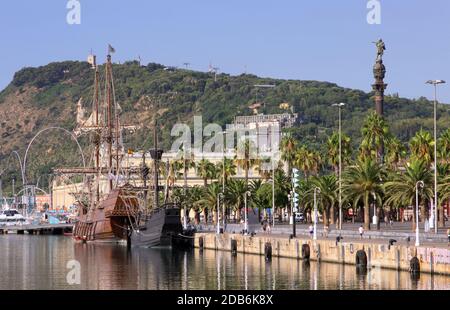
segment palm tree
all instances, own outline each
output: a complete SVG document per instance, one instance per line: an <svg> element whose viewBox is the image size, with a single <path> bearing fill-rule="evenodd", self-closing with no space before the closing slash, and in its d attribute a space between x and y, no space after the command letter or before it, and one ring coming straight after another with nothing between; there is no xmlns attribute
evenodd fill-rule
<svg viewBox="0 0 450 310"><path fill-rule="evenodd" d="M182 150L182 155L180 160L180 164L183 168L184 187L187 192L188 180L187 182L188 172L190 167L195 167L195 161L194 154L192 151L188 150Z"/></svg>
<svg viewBox="0 0 450 310"><path fill-rule="evenodd" d="M422 160L429 166L433 162L434 158L434 140L431 133L422 129L410 140L410 148L412 156L417 159Z"/></svg>
<svg viewBox="0 0 450 310"><path fill-rule="evenodd" d="M380 161L380 152L383 148L386 140L389 135L389 128L384 119L375 112L370 113L365 122L362 129L362 135L363 137L360 148L360 158L363 159L370 158L374 158L378 161Z"/></svg>
<svg viewBox="0 0 450 310"><path fill-rule="evenodd" d="M339 169L339 132L334 132L327 140L327 149L326 156L327 154L328 163L333 169L338 177ZM349 163L351 156L351 142L350 137L342 133L342 141L341 145L342 151L342 164Z"/></svg>
<svg viewBox="0 0 450 310"><path fill-rule="evenodd" d="M434 197L433 188L433 174L428 167L428 164L423 160L413 159L407 166L405 172L400 174L398 173L392 173L389 177L389 181L384 184L387 199L386 200L386 204L398 207L415 206L416 184L419 181L423 181L425 185L421 196L421 200L418 205L422 205L422 216L424 219L426 215L425 208L426 204ZM415 207L414 209L413 230L415 226Z"/></svg>
<svg viewBox="0 0 450 310"><path fill-rule="evenodd" d="M386 162L389 167L394 170L398 169L399 165L406 157L406 149L405 145L396 137L392 136L387 139L386 148Z"/></svg>
<svg viewBox="0 0 450 310"><path fill-rule="evenodd" d="M322 164L322 160L320 155L318 152L310 150L306 146L302 146L297 150L295 158L295 166L304 172L306 178L308 178L310 174L317 175L320 169Z"/></svg>
<svg viewBox="0 0 450 310"><path fill-rule="evenodd" d="M309 201L309 205L313 204L314 196L314 190L316 187L320 189L321 193L316 197L318 206L322 212L324 223L324 225L329 226L330 221L333 225L335 217L335 205L338 200L337 194L338 188L337 177L334 175L326 175L328 176L316 177L312 177L311 180L310 188L305 198Z"/></svg>
<svg viewBox="0 0 450 310"><path fill-rule="evenodd" d="M236 166L234 160L230 159L225 159L224 162L218 163L217 162L216 167L217 175L221 184L223 181L224 176L225 178L225 182L226 184L231 177L236 175Z"/></svg>
<svg viewBox="0 0 450 310"><path fill-rule="evenodd" d="M266 181L270 179L272 176L272 171L267 167L271 167L271 158L262 158L256 161L256 169L259 175L262 179Z"/></svg>
<svg viewBox="0 0 450 310"><path fill-rule="evenodd" d="M450 163L438 163L438 184L439 200L438 204L439 210L439 223L438 223L441 228L445 227L444 210L444 204L449 202L450 198Z"/></svg>
<svg viewBox="0 0 450 310"><path fill-rule="evenodd" d="M272 188L269 183L265 183L261 180L255 180L250 183L250 191L252 194L251 205L252 209L257 209L259 218L261 218L261 212L268 208L271 204L272 196Z"/></svg>
<svg viewBox="0 0 450 310"><path fill-rule="evenodd" d="M292 186L290 180L284 171L284 170L280 169L276 169L275 172L275 205L279 220L281 216L281 220L282 218L282 214L280 214L280 210L285 207L289 204L288 195L288 194L291 190Z"/></svg>
<svg viewBox="0 0 450 310"><path fill-rule="evenodd" d="M288 174L289 178L291 177L292 173L292 167L295 160L297 148L297 140L293 137L291 133L287 133L283 138L281 142L281 159L287 163L288 167Z"/></svg>
<svg viewBox="0 0 450 310"><path fill-rule="evenodd" d="M438 140L438 155L441 161L445 163L450 163L450 128L443 132Z"/></svg>
<svg viewBox="0 0 450 310"><path fill-rule="evenodd" d="M382 206L382 200L383 188L381 184L382 180L385 179L385 173L381 165L372 159L366 159L364 160L360 160L353 166L348 167L344 174L343 181L343 196L345 200L353 203L354 209L355 209L361 201L364 207L363 211L364 213L364 227L366 230L370 230L370 203L372 199L378 206Z"/></svg>
<svg viewBox="0 0 450 310"><path fill-rule="evenodd" d="M222 190L220 185L218 182L214 182L205 188L203 194L203 198L198 202L203 206L203 210L205 214L205 220L207 221L209 211L213 212L214 223L217 224L216 222L216 218L217 202L219 194L221 194Z"/></svg>
<svg viewBox="0 0 450 310"><path fill-rule="evenodd" d="M209 161L205 159L202 159L201 161L196 164L197 174L198 176L202 178L204 182L204 186L207 187L208 185L208 179L212 179L216 178L217 173L215 165Z"/></svg>
<svg viewBox="0 0 450 310"><path fill-rule="evenodd" d="M305 215L309 214L310 215L313 208L313 200L311 200L310 194L314 187L311 181L311 178L307 179L301 179L297 188L296 189L296 193L299 194L300 207ZM307 217L307 221L309 217L309 219L312 220L311 216Z"/></svg>
<svg viewBox="0 0 450 310"><path fill-rule="evenodd" d="M255 153L255 148L253 143L250 139L246 139L243 141L239 143L241 143L238 147L236 152L235 161L237 166L244 170L245 176L245 181L246 189L248 189L248 185L249 171L254 166L257 161L256 159L257 157Z"/></svg>
<svg viewBox="0 0 450 310"><path fill-rule="evenodd" d="M247 187L245 181L241 180L231 180L228 184L226 193L225 194L225 198L227 202L227 205L232 207L237 215L236 218L239 221L241 217L241 210L244 206L244 195L247 191Z"/></svg>

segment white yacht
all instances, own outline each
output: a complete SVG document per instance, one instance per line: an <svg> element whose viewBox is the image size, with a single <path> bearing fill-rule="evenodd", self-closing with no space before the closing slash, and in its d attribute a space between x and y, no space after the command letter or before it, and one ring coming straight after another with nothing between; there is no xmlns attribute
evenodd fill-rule
<svg viewBox="0 0 450 310"><path fill-rule="evenodd" d="M20 214L17 210L13 209L7 209L9 210L4 210L0 212L0 227L19 226L28 225L29 223L24 216Z"/></svg>

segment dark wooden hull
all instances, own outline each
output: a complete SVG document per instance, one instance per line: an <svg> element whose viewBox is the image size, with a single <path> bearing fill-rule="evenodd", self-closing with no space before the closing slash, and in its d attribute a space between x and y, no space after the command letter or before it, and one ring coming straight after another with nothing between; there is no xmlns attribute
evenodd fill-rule
<svg viewBox="0 0 450 310"><path fill-rule="evenodd" d="M138 230L132 232L130 240L132 246L144 247L167 246L172 246L172 237L181 233L182 232L182 228L180 216L180 210L177 208L164 208L155 212L147 218L145 225Z"/></svg>

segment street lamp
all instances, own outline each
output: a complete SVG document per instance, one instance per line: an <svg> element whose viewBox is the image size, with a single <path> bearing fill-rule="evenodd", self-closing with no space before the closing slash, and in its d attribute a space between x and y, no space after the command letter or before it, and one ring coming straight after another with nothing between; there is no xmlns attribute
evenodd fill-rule
<svg viewBox="0 0 450 310"><path fill-rule="evenodd" d="M292 231L292 235L295 239L296 235L296 220L295 215L296 213L294 209L294 200L295 194L292 190L289 195L288 193L288 198L290 202L291 208L291 214L290 221L292 221L292 226L293 224Z"/></svg>
<svg viewBox="0 0 450 310"><path fill-rule="evenodd" d="M220 221L219 217L220 211L220 200L223 199L224 195L221 193L219 193L217 197L217 234L220 234Z"/></svg>
<svg viewBox="0 0 450 310"><path fill-rule="evenodd" d="M317 240L317 224L318 218L317 201L317 196L318 192L320 195L321 191L320 188L316 187L315 189L314 187L314 229L313 240Z"/></svg>
<svg viewBox="0 0 450 310"><path fill-rule="evenodd" d="M244 204L245 208L244 213L244 230L245 234L248 234L248 218L247 201L247 197L249 197L251 196L251 192L250 191L246 191L244 195Z"/></svg>
<svg viewBox="0 0 450 310"><path fill-rule="evenodd" d="M342 123L341 116L341 109L347 104L343 103L336 103L331 106L338 107L339 113L339 177L338 175L339 181L338 179L339 185L339 230L342 230L343 215L342 210L342 182L341 178L342 172L342 130L341 121Z"/></svg>
<svg viewBox="0 0 450 310"><path fill-rule="evenodd" d="M222 131L223 139L222 153L223 157L222 162L223 167L221 168L223 169L222 174L222 185L223 205L223 213L222 217L223 223L223 228L225 232L225 221L226 213L225 198L224 200L225 194L225 177L226 171L225 173L226 159L226 141L225 136L227 132L226 131Z"/></svg>
<svg viewBox="0 0 450 310"><path fill-rule="evenodd" d="M373 225L377 225L378 221L377 213L376 200L377 200L376 197L376 193L374 192L371 194L373 195L374 203L374 214L372 220Z"/></svg>
<svg viewBox="0 0 450 310"><path fill-rule="evenodd" d="M420 188L424 188L424 182L422 181L418 181L416 184L416 240L415 245L416 247L420 246L419 235L419 202L418 204L419 196L419 185L420 187Z"/></svg>
<svg viewBox="0 0 450 310"><path fill-rule="evenodd" d="M430 80L425 83L434 86L434 142L435 140L434 147L434 207L435 211L433 213L433 205L431 206L430 225L432 229L434 225L436 235L438 232L438 227L437 223L438 213L437 214L438 208L438 204L437 181L437 85L447 83L443 80Z"/></svg>

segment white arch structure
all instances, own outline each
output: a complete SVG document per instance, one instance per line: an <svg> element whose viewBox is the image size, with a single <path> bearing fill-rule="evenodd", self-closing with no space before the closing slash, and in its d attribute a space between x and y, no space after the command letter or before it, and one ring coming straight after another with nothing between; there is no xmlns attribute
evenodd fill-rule
<svg viewBox="0 0 450 310"><path fill-rule="evenodd" d="M86 164L84 154L80 144L77 138L73 133L68 130L61 127L50 127L42 130L37 133L32 139L28 145L25 154L23 161L22 168L22 181L26 183L26 165L28 153L32 145L37 138L42 134L50 130L59 130L64 132L70 135L77 145L82 158L83 166L85 168L86 168Z"/></svg>

